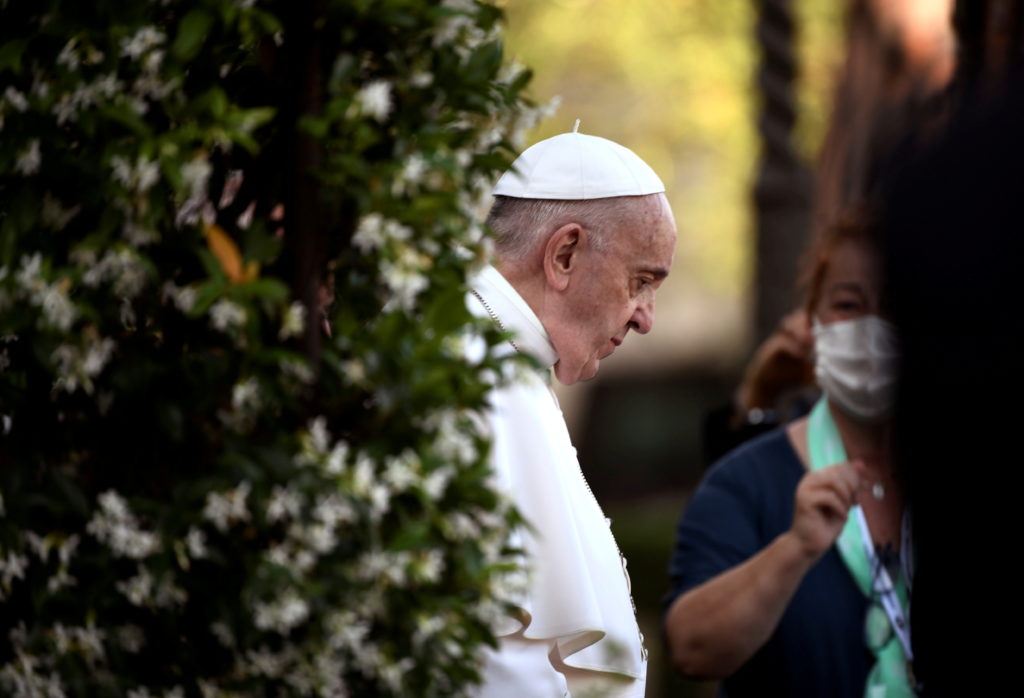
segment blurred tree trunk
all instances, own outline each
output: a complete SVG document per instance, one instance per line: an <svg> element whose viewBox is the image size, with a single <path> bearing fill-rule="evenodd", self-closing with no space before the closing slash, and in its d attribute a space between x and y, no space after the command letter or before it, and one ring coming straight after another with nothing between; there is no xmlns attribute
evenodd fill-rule
<svg viewBox="0 0 1024 698"><path fill-rule="evenodd" d="M772 333L782 317L799 302L796 292L797 260L806 245L810 223L811 176L807 167L800 161L793 144L793 132L796 120L795 87L797 72L795 45L796 35L791 0L760 0L756 34L762 55L756 81L761 93L761 110L758 123L761 142L761 154L754 194L756 213L755 327L757 343Z"/></svg>
<svg viewBox="0 0 1024 698"><path fill-rule="evenodd" d="M289 6L284 14L289 41L285 51L287 104L295 107L287 119L289 146L285 171L290 180L286 185L285 220L285 242L292 265L292 295L304 304L307 314L303 344L304 352L316 370L319 365L321 336L319 316L322 279L319 271L324 267L326 251L326 235L321 192L317 175L321 165L320 149L316 139L302 128L302 118L320 115L323 103L322 84L323 39L321 27L325 10L323 0L299 2Z"/></svg>

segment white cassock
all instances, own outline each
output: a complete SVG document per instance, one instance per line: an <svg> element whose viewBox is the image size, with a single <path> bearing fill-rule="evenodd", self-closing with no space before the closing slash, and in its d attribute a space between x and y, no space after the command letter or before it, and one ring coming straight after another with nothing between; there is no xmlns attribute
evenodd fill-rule
<svg viewBox="0 0 1024 698"><path fill-rule="evenodd" d="M474 695L483 698L528 698L604 696L611 698L632 698L645 695L646 653L633 608L625 566L605 517L583 476L562 413L549 386L550 370L558 358L537 315L494 267L486 267L469 282L480 298L470 293L466 302L474 314L494 319L503 328L514 333L516 347L539 360L547 373L527 371L525 378L492 393L488 424L493 442L491 460L499 488L509 495L533 529L517 531L512 543L525 551L531 573L528 590L520 604L522 619L510 619L496 630L500 643L498 650L487 650L483 684Z"/></svg>

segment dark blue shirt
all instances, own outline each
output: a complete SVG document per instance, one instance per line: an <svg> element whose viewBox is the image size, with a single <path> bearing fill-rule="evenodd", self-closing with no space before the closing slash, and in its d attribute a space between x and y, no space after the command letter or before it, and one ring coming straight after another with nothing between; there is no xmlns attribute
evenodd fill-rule
<svg viewBox="0 0 1024 698"><path fill-rule="evenodd" d="M867 675L875 660L864 643L864 621L868 604L833 546L805 576L770 639L733 675L723 681L721 695L732 698L775 696L819 698L863 698ZM676 542L670 566L672 589L666 609L676 597L747 560L791 527L796 486L806 472L783 429L777 429L736 449L715 464L686 507L678 525Z"/></svg>

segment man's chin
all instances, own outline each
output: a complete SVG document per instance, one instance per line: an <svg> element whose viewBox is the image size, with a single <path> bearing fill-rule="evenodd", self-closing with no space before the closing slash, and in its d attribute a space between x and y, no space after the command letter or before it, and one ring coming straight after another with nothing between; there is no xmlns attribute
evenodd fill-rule
<svg viewBox="0 0 1024 698"><path fill-rule="evenodd" d="M588 381L596 377L599 369L600 359L593 358L578 370L573 370L573 367L563 365L561 361L557 362L554 366L554 371L556 379L564 385L571 385L577 382Z"/></svg>

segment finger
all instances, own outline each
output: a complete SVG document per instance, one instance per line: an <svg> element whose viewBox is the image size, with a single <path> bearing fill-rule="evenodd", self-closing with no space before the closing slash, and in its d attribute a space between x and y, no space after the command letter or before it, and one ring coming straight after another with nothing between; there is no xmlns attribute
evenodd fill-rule
<svg viewBox="0 0 1024 698"><path fill-rule="evenodd" d="M859 484L859 477L849 463L842 463L822 469L816 473L819 477L812 481L812 485L819 489L832 491L844 501L850 503L846 506L852 506L856 501Z"/></svg>
<svg viewBox="0 0 1024 698"><path fill-rule="evenodd" d="M844 519L848 514L851 507L847 500L834 490L823 490L816 493L811 499L810 504L825 515L828 520L837 520Z"/></svg>

